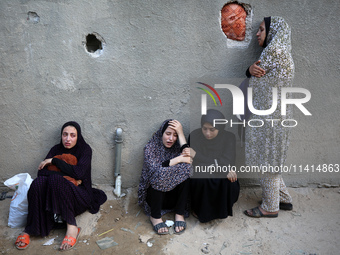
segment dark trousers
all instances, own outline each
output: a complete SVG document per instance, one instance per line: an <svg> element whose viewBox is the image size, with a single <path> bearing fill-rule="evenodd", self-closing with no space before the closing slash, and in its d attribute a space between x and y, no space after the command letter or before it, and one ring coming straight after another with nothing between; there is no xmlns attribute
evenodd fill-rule
<svg viewBox="0 0 340 255"><path fill-rule="evenodd" d="M183 215L185 214L185 209L187 206L189 195L190 190L190 186L189 179L188 179L176 186L173 190L166 192L159 191L154 189L150 186L147 191L147 202L151 208L151 216L157 219L161 218L161 210L174 210L176 214Z"/></svg>

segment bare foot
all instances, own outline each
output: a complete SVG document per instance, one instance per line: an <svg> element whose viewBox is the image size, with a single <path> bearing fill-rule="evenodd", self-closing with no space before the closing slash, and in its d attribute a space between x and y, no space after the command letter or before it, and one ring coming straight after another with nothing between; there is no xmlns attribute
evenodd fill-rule
<svg viewBox="0 0 340 255"><path fill-rule="evenodd" d="M175 217L175 221L181 221L185 222L184 215L182 215L176 214ZM175 230L177 232L179 232L183 230L185 228L181 226L180 227L176 227Z"/></svg>
<svg viewBox="0 0 340 255"><path fill-rule="evenodd" d="M158 224L163 222L162 218L157 219L150 216L150 220L153 226L154 226ZM164 228L160 228L158 231L158 233L164 233L168 232L168 230L165 226Z"/></svg>
<svg viewBox="0 0 340 255"><path fill-rule="evenodd" d="M67 229L66 236L73 237L73 238L77 238L78 232L78 227L74 225L71 225L67 224ZM71 246L70 245L66 243L62 243L60 247L60 250L67 250L71 248Z"/></svg>

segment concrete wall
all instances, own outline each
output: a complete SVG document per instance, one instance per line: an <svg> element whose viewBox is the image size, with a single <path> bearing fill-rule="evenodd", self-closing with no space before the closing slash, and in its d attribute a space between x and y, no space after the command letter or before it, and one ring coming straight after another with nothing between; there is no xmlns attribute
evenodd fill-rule
<svg viewBox="0 0 340 255"><path fill-rule="evenodd" d="M293 52L296 68L294 86L308 89L312 95L311 101L305 105L314 116L307 117L295 108L295 118L299 124L293 129L288 164L304 165L335 164L339 162L340 122L338 117L340 94L338 78L339 72L339 32L340 22L338 18L340 12L339 1L333 0L289 1L273 0L243 1L252 7L251 39L247 47L236 47L228 43L220 27L220 10L227 1L188 0L184 1L164 0L132 1L100 0L93 1L67 0L1 0L0 5L0 42L1 60L0 67L1 91L0 112L1 147L0 160L1 182L19 172L28 172L35 178L38 165L52 146L58 142L61 125L70 119L80 123L85 138L93 149L93 181L97 183L112 184L114 163L114 134L117 127L124 129L124 139L122 157L122 171L123 187L138 185L143 159L143 147L165 118L175 118L181 121L187 135L189 131L190 102L197 82L209 77L223 81L232 78L244 78L247 67L255 61L260 52L255 36L259 24L264 16L283 16L291 26ZM339 174L324 173L320 175L305 172L285 176L289 185L304 185L321 182L339 183ZM83 44L87 34L98 33L105 42L103 50L97 55L87 53ZM242 149L238 144L238 162L242 165ZM230 102L223 110L230 119ZM35 12L40 19L31 16L28 20L28 12Z"/></svg>

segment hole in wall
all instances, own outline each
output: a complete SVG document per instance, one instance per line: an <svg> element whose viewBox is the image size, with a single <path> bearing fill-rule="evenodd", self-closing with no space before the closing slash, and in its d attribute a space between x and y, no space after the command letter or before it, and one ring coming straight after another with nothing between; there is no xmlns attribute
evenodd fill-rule
<svg viewBox="0 0 340 255"><path fill-rule="evenodd" d="M88 51L88 52L92 53L98 50L102 50L102 42L99 40L97 38L94 34L88 34L86 37L86 47Z"/></svg>
<svg viewBox="0 0 340 255"><path fill-rule="evenodd" d="M30 10L27 14L27 20L32 23L35 23L33 24L39 23L40 19L39 15L35 12L32 12Z"/></svg>
<svg viewBox="0 0 340 255"><path fill-rule="evenodd" d="M221 14L221 26L224 33L228 38L229 39L238 41L242 41L245 39L246 25L246 19L247 13L242 5L241 5L237 2L230 2L226 4L222 7Z"/></svg>
<svg viewBox="0 0 340 255"><path fill-rule="evenodd" d="M232 0L223 5L220 13L221 29L227 40L227 46L232 48L236 47L237 48L246 48L249 44L251 40L251 28L253 12L251 6L248 4L233 0Z"/></svg>
<svg viewBox="0 0 340 255"><path fill-rule="evenodd" d="M95 32L86 35L85 42L84 41L85 50L92 55L92 56L97 57L101 55L105 45L105 41L102 36Z"/></svg>

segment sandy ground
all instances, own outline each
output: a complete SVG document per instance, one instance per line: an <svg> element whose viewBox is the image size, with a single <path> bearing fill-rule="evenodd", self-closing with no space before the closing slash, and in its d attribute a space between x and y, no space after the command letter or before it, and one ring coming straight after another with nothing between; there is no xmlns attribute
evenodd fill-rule
<svg viewBox="0 0 340 255"><path fill-rule="evenodd" d="M95 215L87 213L77 217L78 226L83 227L77 243L73 250L66 252L70 254L183 254L189 255L194 254L289 254L297 255L304 254L339 254L340 244L340 188L290 188L289 190L294 200L294 211L281 211L278 218L272 219L265 218L257 219L249 218L242 213L244 209L254 207L261 198L261 191L258 187L252 188L242 188L239 200L234 207L234 216L223 220L216 220L202 225L192 216L187 219L188 229L181 235L172 235L160 236L154 233L148 219L140 209L137 204L136 188L125 190L126 196L118 199L112 194L112 187L100 186L108 194L108 200L102 207L99 213ZM0 201L0 251L4 254L60 254L58 248L65 234L65 230L53 230L47 238L35 237L31 238L31 245L24 251L18 251L14 246L15 239L22 229L12 229L7 226L10 199ZM113 239L118 245L105 249L101 249L96 242L105 238ZM173 220L174 214L167 214L163 219ZM54 237L54 243L50 245L42 245ZM105 234L108 230L112 230Z"/></svg>

